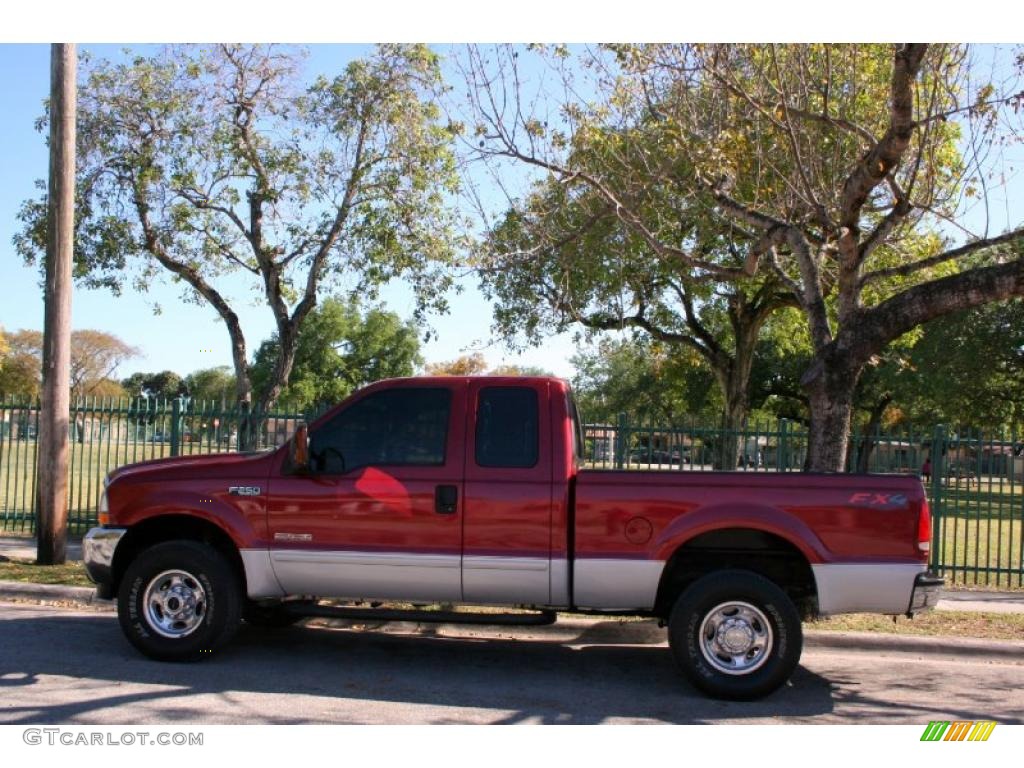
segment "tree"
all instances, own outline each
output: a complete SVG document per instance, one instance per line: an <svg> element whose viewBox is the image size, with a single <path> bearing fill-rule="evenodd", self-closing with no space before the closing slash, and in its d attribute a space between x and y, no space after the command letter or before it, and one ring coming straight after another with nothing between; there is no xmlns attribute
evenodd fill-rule
<svg viewBox="0 0 1024 768"><path fill-rule="evenodd" d="M419 342L415 326L411 323L403 323L396 314L375 308L362 312L356 299L329 298L310 314L297 339L295 361L290 382L282 392L281 399L296 408L307 408L317 404L338 402L355 390L377 380L394 377L411 376L420 363ZM257 351L251 370L252 378L257 387L273 375L278 339L274 337L263 342Z"/></svg>
<svg viewBox="0 0 1024 768"><path fill-rule="evenodd" d="M455 223L446 201L457 181L450 145L453 128L441 121L436 96L441 87L438 57L422 45L383 45L368 58L350 63L340 75L302 84L297 52L270 47L221 45L211 49L176 47L122 64L99 61L87 66L79 103L79 205L76 234L77 275L88 285L122 289L127 268L136 266L134 286L141 291L162 270L184 286L186 299L214 308L230 336L238 400L253 400L245 334L233 306L217 283L236 272L248 276L273 315L277 337L269 373L256 394L257 408L266 411L286 386L294 363L300 329L314 307L322 285L344 274L354 279L354 293L372 297L381 283L405 275L415 288L417 319L429 308L444 308L444 292L451 281L444 270L456 251ZM24 229L15 240L20 252L31 262L45 243L40 225L45 199L23 204Z"/></svg>
<svg viewBox="0 0 1024 768"><path fill-rule="evenodd" d="M179 374L169 370L156 373L137 372L120 382L130 396L141 396L147 398L152 398L169 400L186 394L185 382Z"/></svg>
<svg viewBox="0 0 1024 768"><path fill-rule="evenodd" d="M424 369L425 375L436 376L472 376L485 375L488 369L488 365L482 353L477 352L461 356L453 360L426 364Z"/></svg>
<svg viewBox="0 0 1024 768"><path fill-rule="evenodd" d="M220 366L211 368L198 370L186 376L183 383L188 396L197 401L218 401L223 404L230 403L235 389L235 379L228 366Z"/></svg>
<svg viewBox="0 0 1024 768"><path fill-rule="evenodd" d="M946 234L971 196L978 198L996 181L1000 144L1015 140L1014 112L1024 101L1012 77L997 88L972 76L968 48L955 45L630 45L603 49L592 60L598 96L588 101L567 98L549 122L538 118L523 99L517 51L499 51L493 63L478 53L470 54L468 68L481 154L542 169L568 188L581 186L604 199L617 217L662 259L685 266L691 275L737 284L753 276L774 275L801 310L814 354L800 381L810 407L810 467L819 471L843 468L855 389L864 367L894 340L935 317L1024 293L1024 228L1012 220L1003 234L974 233L958 245ZM707 258L692 239L667 236L640 203L652 186L671 189L748 246L727 262ZM638 167L633 175L609 172L607 165L574 163L573 158L596 156L577 151L611 126L642 130L646 140L613 154L596 155L618 168ZM652 155L645 149L659 144L669 150ZM642 162L628 164L634 147ZM565 94L584 91L572 82ZM556 49L560 70L566 53Z"/></svg>
<svg viewBox="0 0 1024 768"><path fill-rule="evenodd" d="M515 364L507 364L503 363L496 366L489 371L487 375L496 376L523 377L555 377L554 373L538 366L526 366Z"/></svg>
<svg viewBox="0 0 1024 768"><path fill-rule="evenodd" d="M72 401L89 396L100 396L112 391L110 378L117 368L127 360L139 354L139 350L112 334L96 330L80 329L71 332L70 389ZM10 351L0 372L0 393L33 398L39 396L42 370L41 365L43 334L39 331L23 329L8 336Z"/></svg>
<svg viewBox="0 0 1024 768"><path fill-rule="evenodd" d="M631 328L667 347L679 347L678 355L696 352L711 370L722 394L721 426L736 438L720 441L719 467L734 467L739 457L742 429L749 411L749 382L755 347L762 327L773 312L794 302L773 277L731 285L709 279L693 281L684 265L658 259L645 242L619 222L605 200L586 188L568 196L560 183L539 183L524 205L513 207L491 231L479 260L483 286L497 302L495 313L498 329L508 340L524 335L537 344L545 331L562 331L576 323L592 332ZM650 193L642 203L663 229L693 238L707 258L735 259L737 247L729 232L719 232L683 200L662 198ZM603 140L617 147L630 140L621 134Z"/></svg>
<svg viewBox="0 0 1024 768"><path fill-rule="evenodd" d="M923 326L921 337L907 355L905 371L896 384L896 399L906 419L921 424L946 423L957 429L1011 430L1024 428L1024 389L1020 386L1024 376L1024 301L1013 300L943 316Z"/></svg>
<svg viewBox="0 0 1024 768"><path fill-rule="evenodd" d="M72 399L77 399L88 396L98 396L100 388L108 391L110 378L122 363L140 354L140 350L124 342L116 336L102 331L84 329L71 332L72 347L71 352L70 382Z"/></svg>
<svg viewBox="0 0 1024 768"><path fill-rule="evenodd" d="M682 426L685 415L709 417L721 408L721 400L713 386L714 375L697 352L642 337L638 339L601 339L594 350L577 353L571 361L576 370L572 383L582 418L588 423L615 424L620 413L626 413L633 419L659 426Z"/></svg>
<svg viewBox="0 0 1024 768"><path fill-rule="evenodd" d="M41 355L42 333L23 329L6 335L5 339L7 350L0 372L0 394L25 399L34 399L39 396L41 380Z"/></svg>

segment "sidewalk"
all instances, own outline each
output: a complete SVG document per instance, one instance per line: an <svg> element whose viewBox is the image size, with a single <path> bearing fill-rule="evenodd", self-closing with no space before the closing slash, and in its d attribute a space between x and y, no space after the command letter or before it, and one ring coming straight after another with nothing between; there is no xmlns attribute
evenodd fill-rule
<svg viewBox="0 0 1024 768"><path fill-rule="evenodd" d="M37 549L35 539L30 537L10 536L0 537L0 557L35 561ZM82 561L81 539L68 539L66 551L68 561Z"/></svg>
<svg viewBox="0 0 1024 768"><path fill-rule="evenodd" d="M1024 613L1024 591L1006 592L958 588L945 590L942 596L936 605L936 610L999 613ZM27 537L0 537L0 557L30 560L34 561L36 556L36 547L35 540ZM69 540L67 547L67 556L69 561L81 561L81 540Z"/></svg>

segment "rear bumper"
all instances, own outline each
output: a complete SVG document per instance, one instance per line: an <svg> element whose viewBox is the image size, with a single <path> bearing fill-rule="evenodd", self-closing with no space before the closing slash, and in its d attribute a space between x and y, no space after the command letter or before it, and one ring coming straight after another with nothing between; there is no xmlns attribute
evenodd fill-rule
<svg viewBox="0 0 1024 768"><path fill-rule="evenodd" d="M929 572L925 572L918 575L915 580L910 602L906 615L911 617L916 613L932 610L938 601L945 583L943 578Z"/></svg>
<svg viewBox="0 0 1024 768"><path fill-rule="evenodd" d="M113 571L112 567L116 548L128 529L120 528L92 528L83 539L83 560L88 576L97 586L97 596L102 599L111 599L113 595Z"/></svg>

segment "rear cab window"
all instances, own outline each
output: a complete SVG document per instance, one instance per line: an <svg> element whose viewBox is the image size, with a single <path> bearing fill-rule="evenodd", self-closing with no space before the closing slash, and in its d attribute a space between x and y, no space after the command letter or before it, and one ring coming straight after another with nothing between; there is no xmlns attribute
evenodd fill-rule
<svg viewBox="0 0 1024 768"><path fill-rule="evenodd" d="M478 399L475 438L475 462L478 467L501 468L531 468L537 465L539 457L540 428L539 421L539 400L537 390L531 387L504 386L481 387Z"/></svg>

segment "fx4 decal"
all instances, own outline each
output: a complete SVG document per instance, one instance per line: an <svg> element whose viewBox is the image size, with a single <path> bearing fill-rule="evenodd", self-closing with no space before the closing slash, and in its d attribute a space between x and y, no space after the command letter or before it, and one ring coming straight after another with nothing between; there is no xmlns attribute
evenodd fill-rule
<svg viewBox="0 0 1024 768"><path fill-rule="evenodd" d="M903 494L868 492L860 492L852 495L847 502L850 504L885 507L896 506L903 506L907 504L907 496Z"/></svg>

